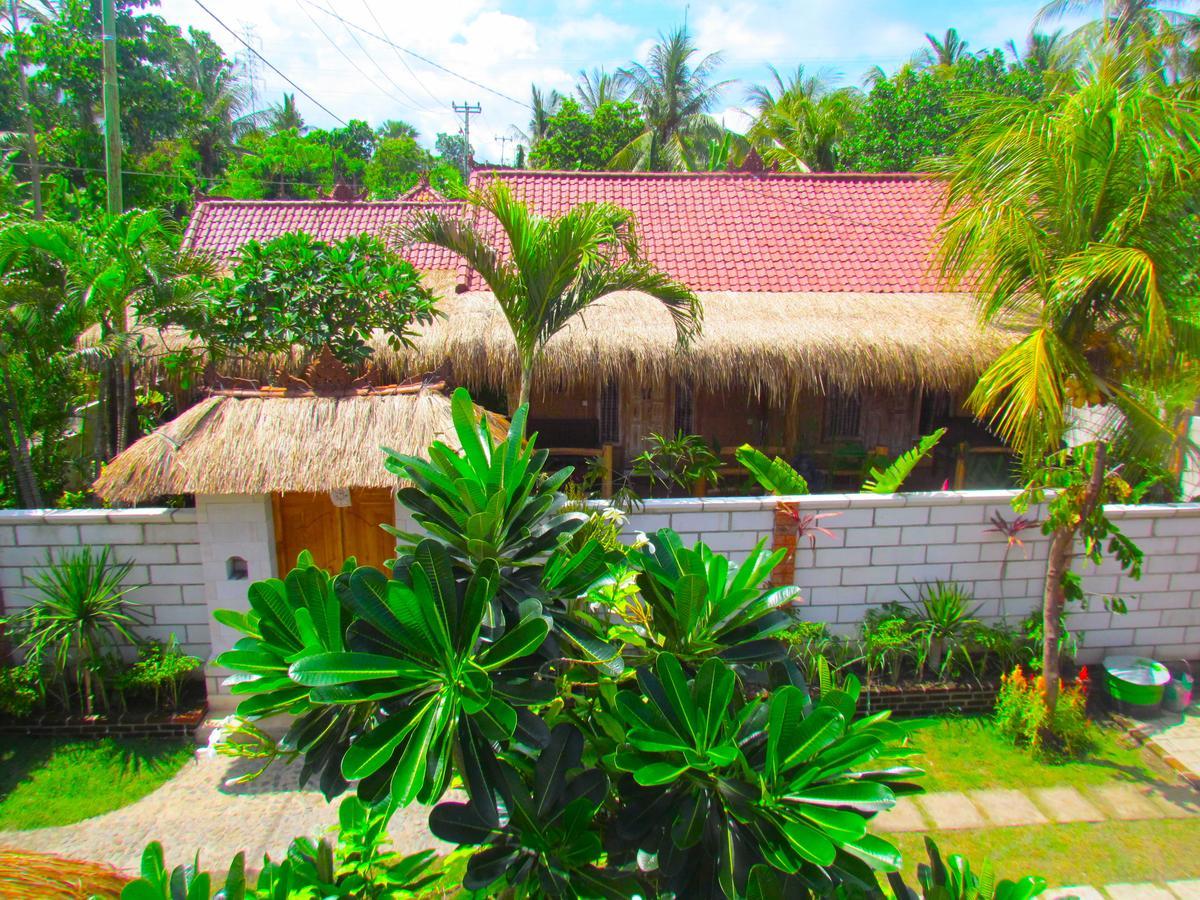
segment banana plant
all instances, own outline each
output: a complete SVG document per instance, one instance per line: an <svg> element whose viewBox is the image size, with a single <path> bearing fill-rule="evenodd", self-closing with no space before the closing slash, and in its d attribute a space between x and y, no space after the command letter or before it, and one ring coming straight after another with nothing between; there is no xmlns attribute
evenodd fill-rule
<svg viewBox="0 0 1200 900"><path fill-rule="evenodd" d="M468 861L463 886L469 890L497 892L506 887L519 888L522 896L543 897L622 898L634 896L639 883L631 873L598 867L605 852L594 822L609 793L609 781L603 772L583 764L584 737L574 726L565 723L557 725L529 773L523 773L509 763L501 763L498 790L503 799L504 817L491 820L482 817L471 803L443 802L430 813L429 826L434 835L453 844L482 847Z"/></svg>
<svg viewBox="0 0 1200 900"><path fill-rule="evenodd" d="M581 512L563 511L568 499L558 490L574 471L569 467L544 477L543 472L549 452L534 449L536 435L525 442L524 430L529 407L521 406L512 417L506 441L495 442L486 414L480 414L465 389L459 387L452 395L452 421L462 452L436 440L429 449L429 460L403 454L384 448L386 469L413 484L398 491L398 501L413 512L414 519L430 533L445 542L455 557L472 566L489 559L502 567L535 565L535 558L554 548L560 539L581 527L588 517ZM416 545L422 537L389 528L402 545Z"/></svg>
<svg viewBox="0 0 1200 900"><path fill-rule="evenodd" d="M863 492L885 494L898 492L905 481L922 459L930 453L946 433L946 428L942 427L928 435L921 437L917 445L901 455L884 470L872 467L869 474L862 487Z"/></svg>
<svg viewBox="0 0 1200 900"><path fill-rule="evenodd" d="M775 884L783 897L831 889L838 885L874 886L876 872L895 871L901 860L894 846L866 832L869 818L894 805L896 796L921 790L906 780L920 771L903 765L871 769L872 762L905 756L909 752L890 746L904 734L884 713L851 723L860 686L851 677L844 689L831 691L814 707L803 690L788 685L775 689L768 699L742 700L733 671L719 658L708 659L690 682L678 658L662 653L653 668L638 670L640 692L624 691L617 696L616 712L626 729L626 742L603 762L626 775L617 792L624 802L617 816L615 842L657 862L658 887L683 897L732 897L765 892ZM750 886L750 872L762 867Z"/></svg>
<svg viewBox="0 0 1200 900"><path fill-rule="evenodd" d="M647 613L642 624L644 650L652 656L665 651L674 654L693 668L714 654L733 664L767 663L786 659L786 645L770 636L795 624L784 609L799 596L799 587L787 586L763 591L761 586L784 555L783 549L771 553L761 541L738 566L701 543L686 549L678 533L664 528L656 533L647 547L629 554L628 563L637 573L636 582Z"/></svg>
<svg viewBox="0 0 1200 900"><path fill-rule="evenodd" d="M371 710L363 733L355 737L340 763L343 777L359 781L359 797L374 804L388 793L396 805L436 802L446 789L455 750L468 761L490 753L490 745L518 739L534 745L543 741L545 728L534 716L519 716L515 707L550 699L554 684L520 663L540 648L550 628L537 600L524 601L517 616L492 615L499 575L495 561L484 560L469 577L456 577L453 556L442 543L425 539L397 566L392 579L370 566L355 569L340 596L352 613L345 649L301 654L291 661L287 677L308 689L313 702L335 706L358 705Z"/></svg>
<svg viewBox="0 0 1200 900"><path fill-rule="evenodd" d="M284 579L270 579L253 583L248 590L249 612L243 613L227 610L214 611L214 619L244 634L231 650L218 656L216 663L237 673L227 682L233 695L250 695L238 705L238 715L249 722L284 713L297 717L277 747L282 754L304 754L301 785L316 775L327 800L341 793L349 786L341 775L340 762L353 734L365 724L366 709L325 704L321 695L289 677L291 661L306 655L345 650L344 633L347 618L337 594L345 586L355 566L352 558L336 578L313 564L312 556L305 551Z"/></svg>
<svg viewBox="0 0 1200 900"><path fill-rule="evenodd" d="M744 444L735 451L736 460L745 467L766 492L776 495L807 495L809 491L808 481L785 460L776 455L773 460L749 444Z"/></svg>

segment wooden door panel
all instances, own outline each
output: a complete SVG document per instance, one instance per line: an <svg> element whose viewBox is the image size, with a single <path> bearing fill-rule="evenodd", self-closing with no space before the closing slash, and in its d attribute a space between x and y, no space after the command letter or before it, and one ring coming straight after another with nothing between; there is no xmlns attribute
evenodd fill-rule
<svg viewBox="0 0 1200 900"><path fill-rule="evenodd" d="M327 493L288 492L274 497L275 524L278 566L281 578L293 567L300 552L308 550L318 566L335 573L340 570L347 557L355 556L359 564L381 567L386 560L394 557L395 539L379 526L383 523L393 524L395 520L394 499L387 489L365 489L352 491L350 507L335 507Z"/></svg>
<svg viewBox="0 0 1200 900"><path fill-rule="evenodd" d="M395 524L395 506L391 491L384 489L363 489L352 491L352 507L342 509L343 544L346 556L355 555L360 565L370 565L382 568L385 561L395 556L395 539L380 526L385 523Z"/></svg>
<svg viewBox="0 0 1200 900"><path fill-rule="evenodd" d="M338 572L344 558L339 511L324 493L289 492L276 497L276 537L280 578L293 567L300 552L307 550L312 554L315 564L328 570Z"/></svg>

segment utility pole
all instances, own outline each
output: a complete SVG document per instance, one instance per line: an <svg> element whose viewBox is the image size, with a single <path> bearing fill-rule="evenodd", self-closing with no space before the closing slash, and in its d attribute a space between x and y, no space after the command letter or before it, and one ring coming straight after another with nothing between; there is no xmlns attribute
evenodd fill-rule
<svg viewBox="0 0 1200 900"><path fill-rule="evenodd" d="M465 148L462 162L464 183L469 181L471 156L472 154L470 142L469 126L471 114L481 114L482 108L478 102L472 104L465 102L461 104L454 102L452 106L454 112L463 116L464 126L463 130L465 143Z"/></svg>
<svg viewBox="0 0 1200 900"><path fill-rule="evenodd" d="M505 160L506 144L515 140L515 137L501 135L494 138L494 139L501 143L501 166L504 166Z"/></svg>
<svg viewBox="0 0 1200 900"><path fill-rule="evenodd" d="M107 210L110 215L119 215L123 210L121 175L121 164L122 148L119 118L119 98L118 89L114 0L102 0L103 107L104 111L107 191Z"/></svg>
<svg viewBox="0 0 1200 900"><path fill-rule="evenodd" d="M23 54L20 23L18 13L17 0L10 0L10 12L14 55L17 72L17 80L19 100L24 128L26 132L26 153L28 162L34 218L38 220L43 218L40 176L40 165L36 134L32 116Z"/></svg>

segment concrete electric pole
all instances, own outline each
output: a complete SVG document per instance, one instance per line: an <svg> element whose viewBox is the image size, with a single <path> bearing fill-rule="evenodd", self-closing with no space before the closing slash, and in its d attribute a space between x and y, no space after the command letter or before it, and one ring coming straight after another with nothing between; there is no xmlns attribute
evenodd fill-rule
<svg viewBox="0 0 1200 900"><path fill-rule="evenodd" d="M455 112L463 116L464 126L463 130L465 145L462 163L464 183L469 181L471 156L470 133L469 129L470 117L481 113L482 109L479 103L465 103L452 103L452 107Z"/></svg>

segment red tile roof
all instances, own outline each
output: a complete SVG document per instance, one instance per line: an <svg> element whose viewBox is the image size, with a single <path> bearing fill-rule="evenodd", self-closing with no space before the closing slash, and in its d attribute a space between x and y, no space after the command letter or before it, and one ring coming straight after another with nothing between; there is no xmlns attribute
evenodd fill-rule
<svg viewBox="0 0 1200 900"><path fill-rule="evenodd" d="M943 194L939 182L915 175L818 174L549 172L505 169L476 171L471 177L474 187L493 177L502 177L541 214L557 214L579 202L608 201L633 211L646 257L696 291L791 292L925 292L939 290L931 265ZM290 230L303 230L325 239L384 230L406 222L415 210L462 208L456 203L210 200L199 202L185 239L185 246L229 257L249 238L268 239ZM404 253L423 272L459 269L456 256L422 245ZM477 275L459 287L480 288Z"/></svg>
<svg viewBox="0 0 1200 900"><path fill-rule="evenodd" d="M474 184L499 175L537 211L551 216L583 201L610 202L634 212L645 257L696 291L920 292L937 290L937 281L930 269L944 189L937 181L915 175L698 173L592 173L482 170L472 175Z"/></svg>
<svg viewBox="0 0 1200 900"><path fill-rule="evenodd" d="M184 237L184 248L212 254L222 260L232 257L241 246L252 239L266 241L288 232L303 231L323 240L336 240L363 233L386 234L407 223L415 213L428 210L460 210L461 204L449 202L346 202L327 200L282 201L214 199L199 200ZM427 244L403 249L402 254L422 271L453 271L459 268L460 258L444 250Z"/></svg>

